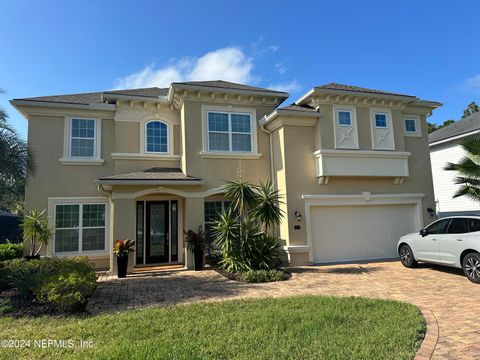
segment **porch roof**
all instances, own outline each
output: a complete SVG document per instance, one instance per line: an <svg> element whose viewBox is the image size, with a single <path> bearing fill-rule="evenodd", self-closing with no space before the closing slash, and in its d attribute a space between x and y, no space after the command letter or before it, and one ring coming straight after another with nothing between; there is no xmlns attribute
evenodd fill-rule
<svg viewBox="0 0 480 360"><path fill-rule="evenodd" d="M104 185L180 185L200 185L205 183L203 179L186 175L178 168L173 168L155 167L143 171L121 174L99 178L96 182Z"/></svg>

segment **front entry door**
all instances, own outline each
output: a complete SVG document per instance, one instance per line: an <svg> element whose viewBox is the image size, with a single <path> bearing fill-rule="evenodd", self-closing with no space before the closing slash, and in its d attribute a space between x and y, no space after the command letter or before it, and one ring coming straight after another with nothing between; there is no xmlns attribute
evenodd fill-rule
<svg viewBox="0 0 480 360"><path fill-rule="evenodd" d="M153 201L151 202L146 202L146 263L161 263L169 261L169 201Z"/></svg>

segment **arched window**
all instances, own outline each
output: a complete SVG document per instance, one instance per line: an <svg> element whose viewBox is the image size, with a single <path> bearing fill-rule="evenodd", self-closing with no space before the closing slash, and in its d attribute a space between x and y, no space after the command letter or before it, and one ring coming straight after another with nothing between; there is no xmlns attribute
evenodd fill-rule
<svg viewBox="0 0 480 360"><path fill-rule="evenodd" d="M146 122L146 152L159 153L168 153L168 125L164 122L156 120Z"/></svg>

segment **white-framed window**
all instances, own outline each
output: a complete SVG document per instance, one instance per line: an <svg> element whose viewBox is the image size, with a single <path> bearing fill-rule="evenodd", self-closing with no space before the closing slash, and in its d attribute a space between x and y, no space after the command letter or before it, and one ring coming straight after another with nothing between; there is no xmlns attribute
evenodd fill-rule
<svg viewBox="0 0 480 360"><path fill-rule="evenodd" d="M101 119L72 116L66 116L64 126L64 134L63 157L58 160L65 165L102 165L104 161L101 158Z"/></svg>
<svg viewBox="0 0 480 360"><path fill-rule="evenodd" d="M54 237L53 254L60 254L83 253L102 253L107 251L107 204L99 202L88 202L88 203L73 201L63 201L53 204L53 217Z"/></svg>
<svg viewBox="0 0 480 360"><path fill-rule="evenodd" d="M392 113L391 109L387 108L370 108L371 125L372 145L372 149L377 150L395 150L394 129L392 119Z"/></svg>
<svg viewBox="0 0 480 360"><path fill-rule="evenodd" d="M378 128L388 128L388 117L387 113L375 112L374 115L375 127Z"/></svg>
<svg viewBox="0 0 480 360"><path fill-rule="evenodd" d="M253 148L253 142L252 129L253 127L251 114L246 113L211 111L207 111L207 150L210 152L252 152Z"/></svg>
<svg viewBox="0 0 480 360"><path fill-rule="evenodd" d="M212 232L213 227L218 219L220 214L221 214L231 205L231 201L223 200L208 200L204 202L204 218L205 240L209 246L213 241L213 237Z"/></svg>
<svg viewBox="0 0 480 360"><path fill-rule="evenodd" d="M337 110L337 121L339 126L352 126L352 112L348 110Z"/></svg>
<svg viewBox="0 0 480 360"><path fill-rule="evenodd" d="M96 158L96 119L78 118L70 118L70 157L75 158Z"/></svg>
<svg viewBox="0 0 480 360"><path fill-rule="evenodd" d="M163 121L157 120L151 120L145 123L145 153L169 153L169 127L167 123Z"/></svg>
<svg viewBox="0 0 480 360"><path fill-rule="evenodd" d="M403 117L404 132L405 136L421 137L421 133L419 117L418 115L408 115Z"/></svg>

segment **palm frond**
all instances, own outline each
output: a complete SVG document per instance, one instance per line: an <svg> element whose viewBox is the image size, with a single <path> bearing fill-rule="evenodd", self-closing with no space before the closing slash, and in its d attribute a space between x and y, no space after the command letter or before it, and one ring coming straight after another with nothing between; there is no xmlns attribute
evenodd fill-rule
<svg viewBox="0 0 480 360"><path fill-rule="evenodd" d="M466 184L459 188L453 196L453 198L456 198L461 196L465 196L469 198L474 201L480 201L480 187Z"/></svg>
<svg viewBox="0 0 480 360"><path fill-rule="evenodd" d="M462 146L466 152L472 156L480 156L480 135L477 134L469 138L461 143Z"/></svg>
<svg viewBox="0 0 480 360"><path fill-rule="evenodd" d="M480 165L471 158L469 157L463 157L457 164L448 162L444 169L450 171L457 171L461 176L470 177L480 178Z"/></svg>

